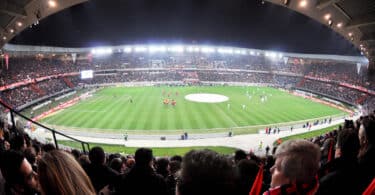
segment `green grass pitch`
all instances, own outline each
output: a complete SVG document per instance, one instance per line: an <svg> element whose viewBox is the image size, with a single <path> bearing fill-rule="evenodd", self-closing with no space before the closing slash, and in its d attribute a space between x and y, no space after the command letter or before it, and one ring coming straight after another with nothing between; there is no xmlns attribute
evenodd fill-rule
<svg viewBox="0 0 375 195"><path fill-rule="evenodd" d="M200 133L207 132L208 129L224 129L248 126L271 124L303 120L335 115L345 114L340 110L299 97L293 96L286 92L274 88L262 87L232 87L226 86L204 87L172 87L162 86L160 87L113 87L100 89L91 97L85 100L82 100L77 104L44 119L41 121L44 123L61 127L74 127L88 130L97 131L123 132L142 131L186 131L193 133ZM213 93L228 96L229 101L220 103L198 103L185 100L185 96L193 93ZM170 93L169 99L177 100L176 106L168 105L164 105L163 100L168 97ZM260 98L263 95L267 96L267 101L262 103ZM245 110L241 105L246 105Z"/></svg>

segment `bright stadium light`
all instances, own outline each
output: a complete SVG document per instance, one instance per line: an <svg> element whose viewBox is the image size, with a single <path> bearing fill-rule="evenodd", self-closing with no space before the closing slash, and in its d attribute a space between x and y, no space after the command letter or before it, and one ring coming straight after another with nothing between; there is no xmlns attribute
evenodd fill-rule
<svg viewBox="0 0 375 195"><path fill-rule="evenodd" d="M161 52L165 52L167 50L165 46L149 46L148 50L149 50L150 53Z"/></svg>
<svg viewBox="0 0 375 195"><path fill-rule="evenodd" d="M204 53L214 53L215 52L215 48L211 47L201 47L201 52Z"/></svg>
<svg viewBox="0 0 375 195"><path fill-rule="evenodd" d="M231 48L220 48L216 51L219 53L224 54L233 54L233 49Z"/></svg>
<svg viewBox="0 0 375 195"><path fill-rule="evenodd" d="M57 4L55 0L49 0L48 3L49 7L54 8L58 5Z"/></svg>
<svg viewBox="0 0 375 195"><path fill-rule="evenodd" d="M301 8L305 8L307 5L307 1L305 0L301 0L299 4L299 5Z"/></svg>
<svg viewBox="0 0 375 195"><path fill-rule="evenodd" d="M180 53L184 52L184 46L175 45L177 46L172 46L168 47L168 51L173 52Z"/></svg>
<svg viewBox="0 0 375 195"><path fill-rule="evenodd" d="M148 48L143 46L138 46L137 47L136 46L134 50L136 51L134 52L146 52Z"/></svg>
<svg viewBox="0 0 375 195"><path fill-rule="evenodd" d="M126 47L122 50L126 53L131 53L132 52L132 48L130 47Z"/></svg>
<svg viewBox="0 0 375 195"><path fill-rule="evenodd" d="M250 55L254 56L255 54L255 52L254 51L250 51Z"/></svg>
<svg viewBox="0 0 375 195"><path fill-rule="evenodd" d="M343 24L342 22L338 23L336 26L339 28L341 28Z"/></svg>
<svg viewBox="0 0 375 195"><path fill-rule="evenodd" d="M329 14L325 14L324 16L325 20L329 20L331 18L331 14L327 13Z"/></svg>
<svg viewBox="0 0 375 195"><path fill-rule="evenodd" d="M193 52L194 51L192 46L190 46L186 48L186 51L189 52Z"/></svg>
<svg viewBox="0 0 375 195"><path fill-rule="evenodd" d="M92 54L97 55L108 55L113 53L113 50L110 48L94 48L96 49L92 49L91 52Z"/></svg>

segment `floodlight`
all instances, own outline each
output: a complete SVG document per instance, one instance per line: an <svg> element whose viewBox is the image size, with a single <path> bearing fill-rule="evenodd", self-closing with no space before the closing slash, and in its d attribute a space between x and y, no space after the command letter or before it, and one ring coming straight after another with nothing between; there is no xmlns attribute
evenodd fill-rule
<svg viewBox="0 0 375 195"><path fill-rule="evenodd" d="M325 20L329 20L331 18L331 14L328 13L324 15Z"/></svg>
<svg viewBox="0 0 375 195"><path fill-rule="evenodd" d="M225 54L233 54L233 49L229 48L220 48L216 51L218 51L218 53Z"/></svg>
<svg viewBox="0 0 375 195"><path fill-rule="evenodd" d="M215 52L215 49L212 47L201 47L201 52L206 53L211 53Z"/></svg>
<svg viewBox="0 0 375 195"><path fill-rule="evenodd" d="M49 0L48 3L49 7L53 8L57 6L57 4L55 0Z"/></svg>
<svg viewBox="0 0 375 195"><path fill-rule="evenodd" d="M178 52L179 53L184 52L184 47L182 46L172 46L168 48L168 51L173 52Z"/></svg>
<svg viewBox="0 0 375 195"><path fill-rule="evenodd" d="M333 22L330 18L328 21L328 25L331 26L332 26Z"/></svg>
<svg viewBox="0 0 375 195"><path fill-rule="evenodd" d="M148 50L149 50L150 53L159 52L165 52L166 51L166 47L164 46L149 46Z"/></svg>
<svg viewBox="0 0 375 195"><path fill-rule="evenodd" d="M125 47L123 51L126 53L131 53L132 52L132 48L130 47Z"/></svg>
<svg viewBox="0 0 375 195"><path fill-rule="evenodd" d="M135 48L135 52L146 52L147 51L147 47L142 46L138 46L136 47Z"/></svg>
<svg viewBox="0 0 375 195"><path fill-rule="evenodd" d="M192 46L190 46L185 49L189 52L193 52L194 50Z"/></svg>
<svg viewBox="0 0 375 195"><path fill-rule="evenodd" d="M299 4L300 7L303 8L307 6L307 1L305 0L301 0Z"/></svg>
<svg viewBox="0 0 375 195"><path fill-rule="evenodd" d="M339 28L341 28L343 24L342 22L338 23L336 26Z"/></svg>

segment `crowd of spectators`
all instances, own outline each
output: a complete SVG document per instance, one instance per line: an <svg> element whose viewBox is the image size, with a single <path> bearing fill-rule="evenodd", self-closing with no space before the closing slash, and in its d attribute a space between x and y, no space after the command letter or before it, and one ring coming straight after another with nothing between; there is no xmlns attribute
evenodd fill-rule
<svg viewBox="0 0 375 195"><path fill-rule="evenodd" d="M13 89L7 90L0 92L0 96L2 100L15 107L16 108L39 98L57 93L62 91L65 89L69 89L69 86L60 78L56 78L58 79L50 79L24 86Z"/></svg>
<svg viewBox="0 0 375 195"><path fill-rule="evenodd" d="M302 64L300 59L286 60L282 58L277 60L268 58L262 55L225 55L217 53L213 54L193 53L145 53L115 53L109 56L92 56L90 61L86 55L79 55L74 64L70 56L52 56L46 55L10 57L9 69L3 68L0 72L0 86L3 86L25 80L33 81L37 78L59 74L78 72L82 70L95 70L94 79L82 80L77 76L67 77L75 87L81 84L96 84L130 82L182 81L186 80L224 82L264 83L289 88L296 86L323 94L329 95L354 104L365 102L372 102L373 96L365 97L363 101L359 101L361 97L366 96L362 92L345 87L339 87L337 82L344 82L366 87L370 89L374 88L374 83L366 77L366 68L362 67L358 69L357 65L352 63L323 60L305 60ZM22 86L0 91L0 98L7 103L15 107L23 105L31 101L72 87L61 79L57 78ZM304 75L334 81L325 83L309 79L305 82L301 82ZM129 70L135 68L142 68L145 70ZM194 70L196 67L200 71ZM304 85L299 86L300 82Z"/></svg>
<svg viewBox="0 0 375 195"><path fill-rule="evenodd" d="M340 86L336 84L316 81L310 80L306 80L303 85L299 87L315 92L317 92L323 94L329 95L338 99L341 100L355 104L356 104L359 99L366 94L363 94L363 93L356 90ZM370 95L369 99L373 98Z"/></svg>
<svg viewBox="0 0 375 195"><path fill-rule="evenodd" d="M64 73L78 72L82 70L97 70L148 68L187 68L210 69L236 69L260 71L275 71L291 73L329 79L336 81L344 81L353 84L366 87L370 86L367 76L367 70L363 65L359 70L356 63L321 60L313 60L304 59L305 63L296 63L292 60L285 61L284 58L276 59L271 59L262 55L258 56L240 55L206 54L200 53L132 53L128 54L120 53L115 53L109 56L91 56L90 59L84 54L79 54L74 64L70 56L28 56L10 57L8 70L4 66L0 74L0 86L11 84L21 80L38 78L40 77ZM294 59L299 62L301 59Z"/></svg>
<svg viewBox="0 0 375 195"><path fill-rule="evenodd" d="M15 129L0 123L0 194L152 194L169 195L176 194L180 195L227 194L245 195L250 194L329 194L362 194L368 187L375 177L375 112L367 116L360 117L357 121L346 120L344 124L335 130L320 136L304 140L290 140L275 146L271 153L267 151L265 156L256 156L253 152L248 153L242 150L238 150L232 155L223 155L210 150L192 150L183 156L159 157L154 157L151 149L145 148L140 148L133 154L108 154L100 147L94 147L87 153L66 148L62 150L57 149L51 144L44 144L32 139L20 129Z"/></svg>

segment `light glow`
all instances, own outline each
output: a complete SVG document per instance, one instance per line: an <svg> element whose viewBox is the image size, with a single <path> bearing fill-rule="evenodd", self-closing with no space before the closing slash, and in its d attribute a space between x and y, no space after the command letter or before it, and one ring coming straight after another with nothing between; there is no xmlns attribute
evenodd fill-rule
<svg viewBox="0 0 375 195"><path fill-rule="evenodd" d="M201 52L204 53L214 53L215 51L216 50L212 47L201 47Z"/></svg>
<svg viewBox="0 0 375 195"><path fill-rule="evenodd" d="M176 45L174 46L172 46L168 47L168 51L173 52L180 53L184 52L184 46Z"/></svg>
<svg viewBox="0 0 375 195"><path fill-rule="evenodd" d="M113 50L110 48L95 48L91 50L91 53L95 55L109 55L113 53Z"/></svg>
<svg viewBox="0 0 375 195"><path fill-rule="evenodd" d="M132 52L132 48L130 47L126 47L122 50L126 53L131 53Z"/></svg>
<svg viewBox="0 0 375 195"><path fill-rule="evenodd" d="M329 20L331 18L331 14L325 14L324 17L325 20Z"/></svg>
<svg viewBox="0 0 375 195"><path fill-rule="evenodd" d="M299 4L300 7L303 8L307 6L307 1L305 0L301 0Z"/></svg>
<svg viewBox="0 0 375 195"><path fill-rule="evenodd" d="M216 51L218 51L218 53L225 54L233 54L233 49L231 48L220 48Z"/></svg>
<svg viewBox="0 0 375 195"><path fill-rule="evenodd" d="M135 52L145 52L149 49L146 47L142 46L138 46L136 47L135 48Z"/></svg>
<svg viewBox="0 0 375 195"><path fill-rule="evenodd" d="M49 0L48 3L49 7L54 8L58 5L57 4L55 0Z"/></svg>
<svg viewBox="0 0 375 195"><path fill-rule="evenodd" d="M149 46L148 50L149 50L150 53L161 52L165 52L167 50L165 46Z"/></svg>

